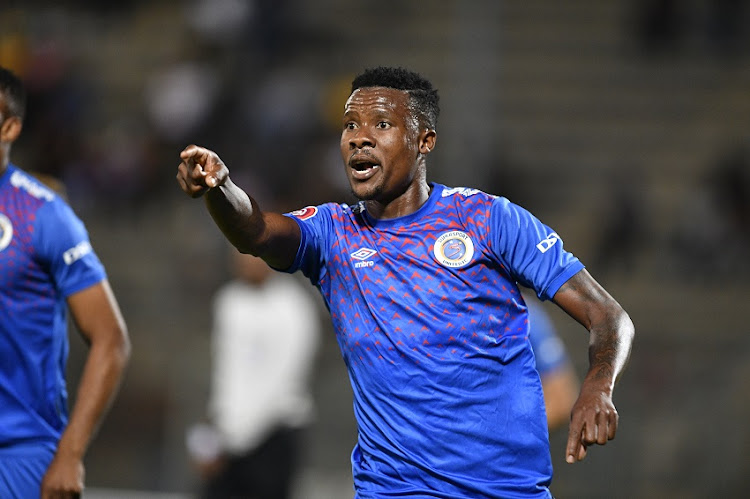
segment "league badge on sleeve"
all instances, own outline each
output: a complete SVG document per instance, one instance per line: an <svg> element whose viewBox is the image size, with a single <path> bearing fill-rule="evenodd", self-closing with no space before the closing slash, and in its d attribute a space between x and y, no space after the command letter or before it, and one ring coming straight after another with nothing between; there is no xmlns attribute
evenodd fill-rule
<svg viewBox="0 0 750 499"><path fill-rule="evenodd" d="M290 214L301 220L306 220L316 215L318 211L317 207L311 206L310 206L294 211L293 210Z"/></svg>
<svg viewBox="0 0 750 499"><path fill-rule="evenodd" d="M472 240L465 232L459 231L449 231L439 236L435 242L433 252L436 260L444 266L451 268L459 268L465 266L470 262L474 254L474 245Z"/></svg>

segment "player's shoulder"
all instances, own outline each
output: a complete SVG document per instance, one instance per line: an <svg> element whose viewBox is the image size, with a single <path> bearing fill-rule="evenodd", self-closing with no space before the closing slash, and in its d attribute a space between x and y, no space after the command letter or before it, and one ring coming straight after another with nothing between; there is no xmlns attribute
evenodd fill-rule
<svg viewBox="0 0 750 499"><path fill-rule="evenodd" d="M439 184L432 184L438 190L437 194L441 205L448 206L452 206L461 211L471 211L476 210L485 211L500 202L508 201L499 196L484 191L480 189L468 187L450 187Z"/></svg>
<svg viewBox="0 0 750 499"><path fill-rule="evenodd" d="M450 200L462 203L471 202L479 202L483 203L492 202L499 197L477 188L459 186L457 187L451 187L436 183L434 183L432 187L436 188L441 199L446 200Z"/></svg>
<svg viewBox="0 0 750 499"><path fill-rule="evenodd" d="M359 203L352 205L344 203L338 203L330 202L319 205L312 205L288 212L285 215L301 221L311 220L317 218L336 218L348 216L359 215L364 211L364 207L363 203Z"/></svg>
<svg viewBox="0 0 750 499"><path fill-rule="evenodd" d="M36 177L29 173L13 165L9 165L9 175L8 182L11 188L20 195L29 197L38 200L42 203L50 203L61 199L55 192Z"/></svg>

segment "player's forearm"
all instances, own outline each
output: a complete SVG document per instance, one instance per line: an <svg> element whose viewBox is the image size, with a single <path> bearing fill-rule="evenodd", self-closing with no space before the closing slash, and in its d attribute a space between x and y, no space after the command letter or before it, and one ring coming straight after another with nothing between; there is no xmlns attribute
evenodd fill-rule
<svg viewBox="0 0 750 499"><path fill-rule="evenodd" d="M215 223L229 241L241 252L257 255L266 234L266 224L262 213L256 202L244 191L233 183L228 177L223 185L209 190L204 197L207 208Z"/></svg>
<svg viewBox="0 0 750 499"><path fill-rule="evenodd" d="M590 366L584 384L593 383L611 393L615 385L626 365L629 357L634 336L634 326L627 313L617 305L612 305L602 321L592 325L590 331L589 360Z"/></svg>
<svg viewBox="0 0 750 499"><path fill-rule="evenodd" d="M58 454L82 459L92 438L105 416L118 390L130 357L130 345L125 332L118 334L113 334L105 341L99 340L92 343L85 365L68 426L64 432L58 446Z"/></svg>
<svg viewBox="0 0 750 499"><path fill-rule="evenodd" d="M590 332L589 355L590 366L581 388L595 388L611 394L615 384L628 360L634 335L634 326L628 315L619 304L584 268L562 285L553 298L556 303Z"/></svg>
<svg viewBox="0 0 750 499"><path fill-rule="evenodd" d="M294 262L301 237L300 229L296 222L281 214L261 211L256 201L227 178L223 185L209 190L204 197L208 210L218 227L229 241L241 252L261 257L271 266L281 269L287 268Z"/></svg>

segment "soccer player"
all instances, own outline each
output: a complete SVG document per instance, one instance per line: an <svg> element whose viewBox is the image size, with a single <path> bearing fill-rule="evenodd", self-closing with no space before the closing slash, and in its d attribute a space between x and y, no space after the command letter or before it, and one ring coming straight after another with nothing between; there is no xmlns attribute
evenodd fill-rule
<svg viewBox="0 0 750 499"><path fill-rule="evenodd" d="M353 206L329 203L283 214L265 211L230 179L228 168L215 152L192 144L182 151L177 177L182 190L193 197L203 196L209 212L222 232L240 251L260 256L273 268L288 272L302 271L320 291L329 309L353 390L358 440L351 457L356 498L407 497L480 498L549 497L552 472L543 396L528 337L527 309L517 283L534 289L540 298L553 301L590 331L589 368L572 412L565 458L571 463L583 459L590 444L605 444L615 436L619 418L612 400L614 385L628 359L635 330L626 312L592 277L577 258L565 250L560 236L524 209L503 198L468 188L450 188L427 180L427 157L437 144L438 93L427 79L403 68L373 68L356 77L344 109L340 146L346 175L358 203Z"/></svg>
<svg viewBox="0 0 750 499"><path fill-rule="evenodd" d="M129 356L130 346L125 324L101 263L92 249L85 227L66 203L57 194L10 162L10 148L21 132L25 106L25 91L19 78L7 69L0 67L0 497L12 499L63 497L80 497L84 484L84 454L117 390ZM89 348L75 403L69 415L65 375L65 367L69 346L67 332L68 310Z"/></svg>

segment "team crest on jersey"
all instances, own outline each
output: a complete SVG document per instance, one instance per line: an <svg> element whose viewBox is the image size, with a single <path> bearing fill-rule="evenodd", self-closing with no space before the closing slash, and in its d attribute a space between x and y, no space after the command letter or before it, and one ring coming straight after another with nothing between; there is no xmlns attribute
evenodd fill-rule
<svg viewBox="0 0 750 499"><path fill-rule="evenodd" d="M292 213L290 214L302 220L306 220L316 215L318 211L317 207L309 206L304 208L290 212Z"/></svg>
<svg viewBox="0 0 750 499"><path fill-rule="evenodd" d="M448 231L439 236L435 242L433 251L435 259L441 264L447 267L454 268L459 268L468 264L471 260L474 254L474 245L472 240L465 232L459 231Z"/></svg>
<svg viewBox="0 0 750 499"><path fill-rule="evenodd" d="M9 218L1 213L0 214L0 251L4 250L10 243L12 239L13 233L13 226Z"/></svg>

